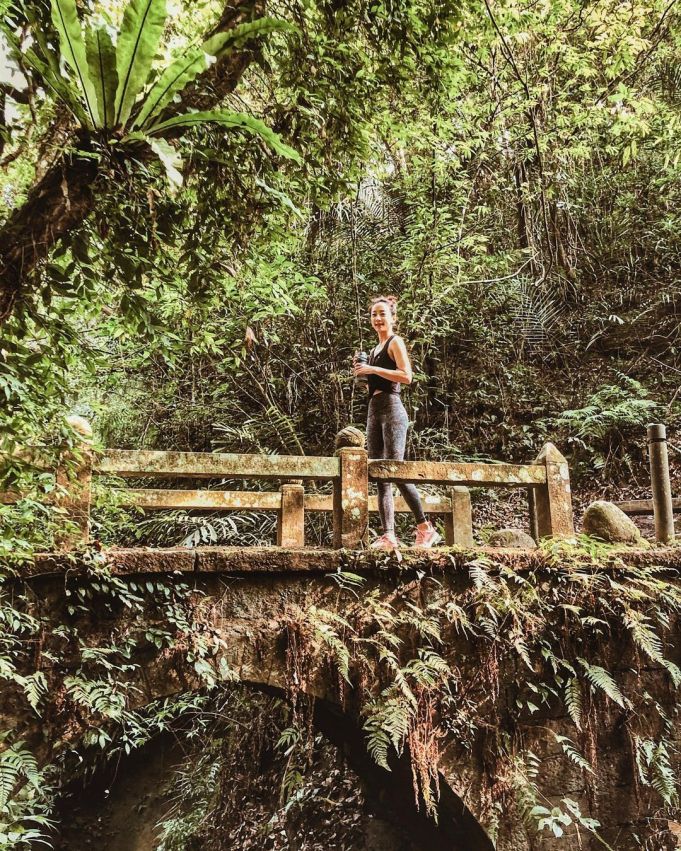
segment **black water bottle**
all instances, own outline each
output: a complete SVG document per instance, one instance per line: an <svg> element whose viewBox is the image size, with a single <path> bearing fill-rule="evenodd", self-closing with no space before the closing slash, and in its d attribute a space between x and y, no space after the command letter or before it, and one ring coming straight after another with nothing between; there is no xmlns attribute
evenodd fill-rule
<svg viewBox="0 0 681 851"><path fill-rule="evenodd" d="M368 355L365 351L361 351L356 353L354 357L354 365L366 365L369 359ZM365 384L367 383L367 376L362 375L355 377L355 382Z"/></svg>

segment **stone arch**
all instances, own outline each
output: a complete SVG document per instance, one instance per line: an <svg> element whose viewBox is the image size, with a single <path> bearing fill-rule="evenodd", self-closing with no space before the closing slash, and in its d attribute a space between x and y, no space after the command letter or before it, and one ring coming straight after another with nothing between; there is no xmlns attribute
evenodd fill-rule
<svg viewBox="0 0 681 851"><path fill-rule="evenodd" d="M219 635L222 646L217 662L224 661L227 668L245 686L286 696L288 677L285 630L293 612L302 612L310 605L338 610L338 587L321 573L267 572L263 569L227 576L219 571L189 574L193 589L201 593L198 620ZM340 708L334 676L322 665L302 689L315 700L315 723L328 739L345 751L348 761L358 775L365 778L376 805L398 821L430 851L492 851L493 845L469 801L468 807L443 775L437 823L416 809L409 756L395 757L390 772L376 765L366 751L364 735L355 717ZM131 660L138 666L129 678L138 696L131 708L139 709L157 699L204 688L205 684L184 655L161 652L151 646L139 648ZM92 607L82 614L69 615L63 572L34 578L35 609L57 625L72 617L93 647L107 646L112 629L126 629L132 617L128 609L122 606L103 613ZM21 727L23 738L33 742L40 761L49 761L49 748L37 717L20 716L11 701L0 700L0 714L6 714L9 727ZM142 585L154 579L154 572L130 570L124 574L126 580ZM462 778L476 775L480 769L473 756L469 765L460 764ZM56 692L60 688L59 678L69 671L65 668L51 680L51 689ZM182 551L181 558L193 558L193 553ZM458 781L456 765L450 781ZM56 655L63 647L56 638ZM48 630L45 650L52 638ZM367 587L379 584L372 579ZM173 579L164 573L166 582Z"/></svg>
<svg viewBox="0 0 681 851"><path fill-rule="evenodd" d="M390 772L376 764L367 752L363 732L354 719L337 704L322 698L315 698L313 706L313 728L342 752L348 764L362 783L368 805L374 815L395 826L400 834L408 838L413 848L423 851L494 851L493 843L473 814L441 775L437 820L416 807L410 762L407 754L392 759ZM169 734L162 733L145 746L153 759L146 759L144 751L132 752L124 761L138 767L134 771L126 773L124 763L122 771L126 784L133 778L133 788L123 790L124 800L130 800L142 788L148 775L147 784L160 781L176 768L172 761L165 767L159 766L154 743ZM125 827L133 832L118 845L115 837L105 851L120 851L131 848L142 851L150 847L148 825L139 820ZM251 690L286 699L286 691L272 685L252 681L235 684ZM84 796L97 781L96 777L82 787ZM121 769L119 764L111 776L115 777Z"/></svg>

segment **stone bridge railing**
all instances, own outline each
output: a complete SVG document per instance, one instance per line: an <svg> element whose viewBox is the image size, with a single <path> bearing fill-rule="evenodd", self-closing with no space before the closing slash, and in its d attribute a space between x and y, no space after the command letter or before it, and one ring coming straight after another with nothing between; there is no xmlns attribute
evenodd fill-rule
<svg viewBox="0 0 681 851"><path fill-rule="evenodd" d="M119 504L148 510L175 509L242 511L250 510L278 512L277 546L291 548L303 547L305 511L333 512L334 548L361 548L366 540L369 513L378 511L375 497L369 496L369 483L384 481L433 485L446 489L443 496L424 495L424 506L428 513L444 516L447 545L468 546L473 544L469 487L524 488L528 496L531 530L534 537L571 537L574 533L568 464L553 444L547 443L533 464L370 460L363 445L341 445L348 432L360 435L353 428L340 433L339 447L333 456L290 456L111 449L98 452L91 448L89 425L78 418L83 441L81 452L71 453L68 465L56 471L58 500L78 532L63 541L64 550L88 543L92 476L97 475L160 480L235 479L281 483L277 491L225 491L206 489L127 488L118 490ZM332 482L334 493L327 495L305 491L305 482ZM0 503L15 502L21 497L16 493L0 493ZM397 498L396 511L409 511L402 498Z"/></svg>

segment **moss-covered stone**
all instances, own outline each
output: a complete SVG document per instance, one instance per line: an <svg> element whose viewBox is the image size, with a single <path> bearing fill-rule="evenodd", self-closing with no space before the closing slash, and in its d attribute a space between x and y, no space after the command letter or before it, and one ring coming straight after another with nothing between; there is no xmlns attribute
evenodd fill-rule
<svg viewBox="0 0 681 851"><path fill-rule="evenodd" d="M642 540L639 530L630 518L612 502L598 500L590 504L586 510L583 519L583 529L585 533L609 543L641 544Z"/></svg>
<svg viewBox="0 0 681 851"><path fill-rule="evenodd" d="M489 545L493 547L516 548L521 549L532 550L537 548L537 544L531 536L522 530L513 528L506 528L493 532L490 536L489 541Z"/></svg>

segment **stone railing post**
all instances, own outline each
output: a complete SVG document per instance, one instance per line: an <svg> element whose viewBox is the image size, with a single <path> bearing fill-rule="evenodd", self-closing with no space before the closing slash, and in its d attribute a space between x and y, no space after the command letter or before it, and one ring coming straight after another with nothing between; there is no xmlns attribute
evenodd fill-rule
<svg viewBox="0 0 681 851"><path fill-rule="evenodd" d="M280 486L281 504L278 516L277 531L277 546L287 548L304 548L304 488L302 484L286 483Z"/></svg>
<svg viewBox="0 0 681 851"><path fill-rule="evenodd" d="M664 424L649 424L647 428L647 435L652 496L656 541L661 542L671 542L674 538L673 506L670 479L666 433L666 428Z"/></svg>
<svg viewBox="0 0 681 851"><path fill-rule="evenodd" d="M529 512L529 517L530 535L537 543L540 537L537 528L536 494L534 488L527 488L527 496Z"/></svg>
<svg viewBox="0 0 681 851"><path fill-rule="evenodd" d="M450 489L451 505L451 512L445 515L445 540L448 546L457 546L469 548L474 546L472 526L472 508L469 488L456 486Z"/></svg>
<svg viewBox="0 0 681 851"><path fill-rule="evenodd" d="M544 445L535 463L545 465L547 483L534 489L534 527L538 539L546 537L561 538L574 536L574 527L568 462L551 442Z"/></svg>
<svg viewBox="0 0 681 851"><path fill-rule="evenodd" d="M333 544L335 548L360 548L365 541L368 527L368 456L364 444L364 435L355 428L347 428L338 433L336 440L336 455L339 459L340 467L340 478L334 482L333 505Z"/></svg>
<svg viewBox="0 0 681 851"><path fill-rule="evenodd" d="M64 510L66 520L75 526L76 530L69 530L56 538L57 550L63 552L88 544L89 537L92 469L92 429L87 420L78 416L67 417L67 422L80 437L80 444L76 452L70 451L64 454L62 462L56 471L57 496L56 505Z"/></svg>

